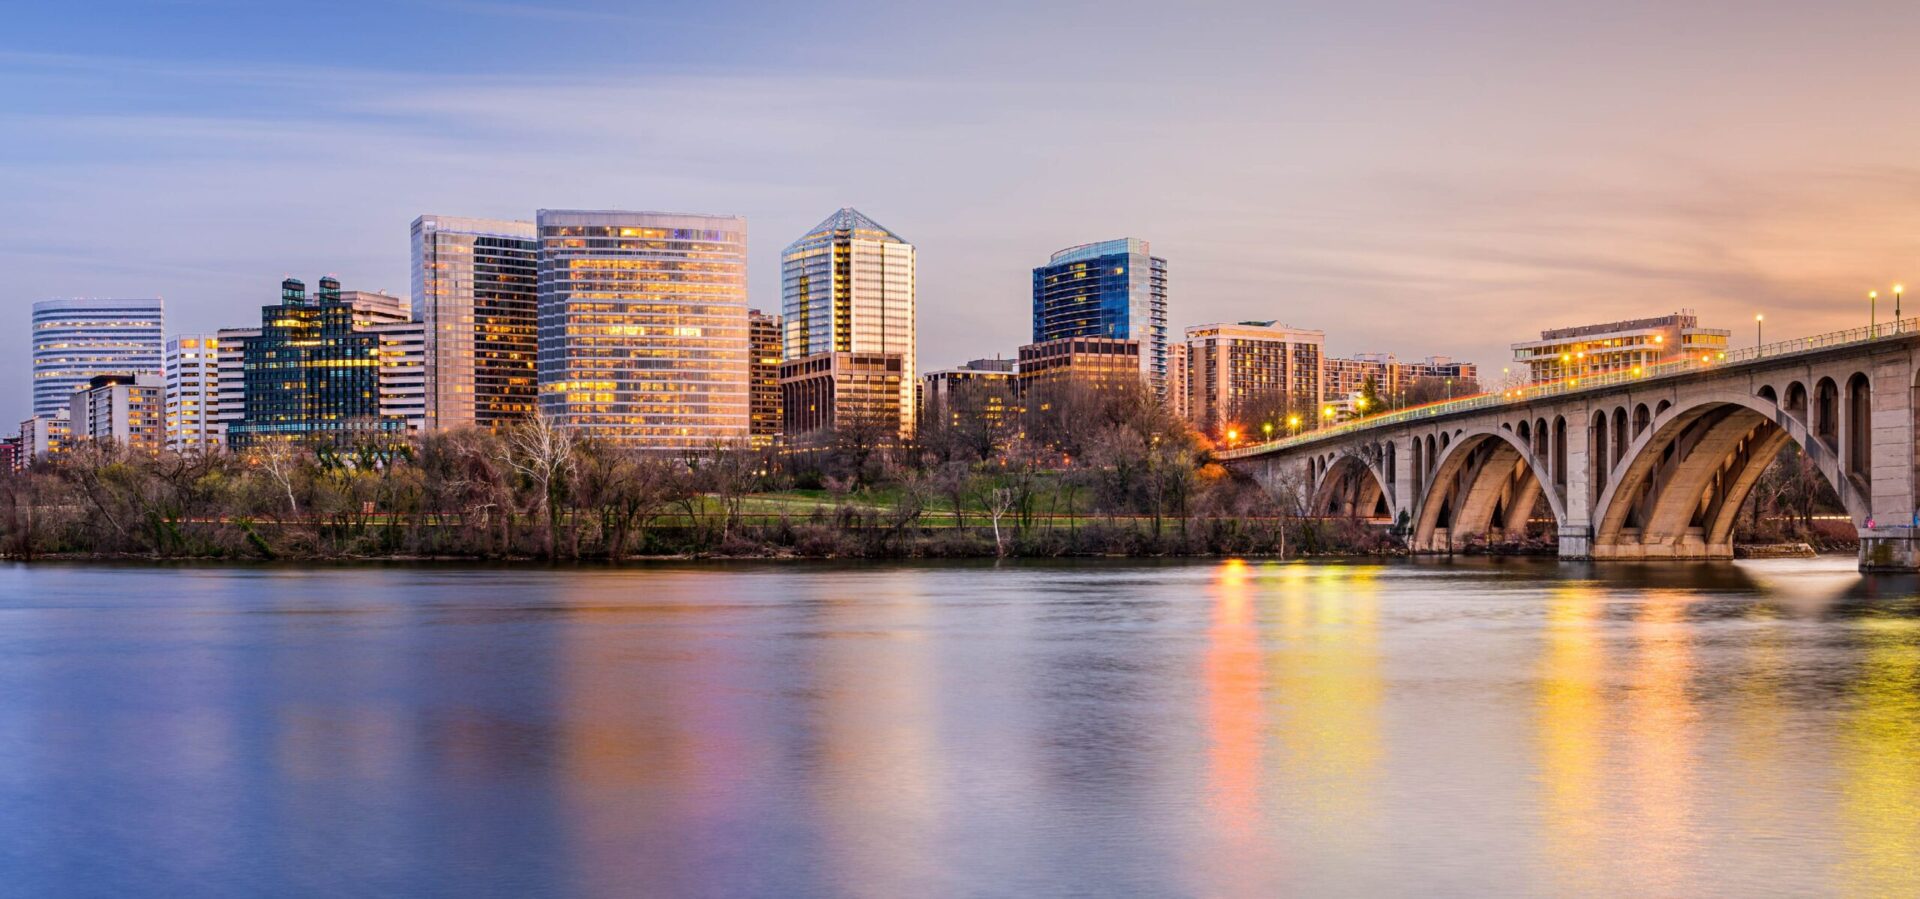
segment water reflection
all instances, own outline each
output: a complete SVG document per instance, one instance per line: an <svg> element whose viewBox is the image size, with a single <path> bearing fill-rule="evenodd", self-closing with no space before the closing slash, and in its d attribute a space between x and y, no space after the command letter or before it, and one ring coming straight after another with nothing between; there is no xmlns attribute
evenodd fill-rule
<svg viewBox="0 0 1920 899"><path fill-rule="evenodd" d="M1858 675L1848 691L1839 755L1845 780L1842 792L1843 822L1847 850L1841 863L1842 883L1853 896L1920 896L1920 624L1910 618L1871 618L1860 623L1859 641L1863 646Z"/></svg>
<svg viewBox="0 0 1920 899"><path fill-rule="evenodd" d="M1223 563L660 567L628 571L0 569L0 893L763 895L1803 894L1920 895L1920 581L1861 577L1843 563L1773 562L1699 568L1502 563L1342 565L1233 561Z"/></svg>

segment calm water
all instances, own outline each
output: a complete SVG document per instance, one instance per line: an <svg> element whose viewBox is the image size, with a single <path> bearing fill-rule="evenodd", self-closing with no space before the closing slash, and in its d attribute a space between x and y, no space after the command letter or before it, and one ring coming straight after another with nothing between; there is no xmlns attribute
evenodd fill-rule
<svg viewBox="0 0 1920 899"><path fill-rule="evenodd" d="M317 570L33 566L0 568L0 895L768 895L941 896L1633 894L1920 895L1920 611L1912 578L1864 578L1839 559L1670 568L1592 568L1551 563L1339 565L1243 563L825 567L799 564L577 571L375 568Z"/></svg>

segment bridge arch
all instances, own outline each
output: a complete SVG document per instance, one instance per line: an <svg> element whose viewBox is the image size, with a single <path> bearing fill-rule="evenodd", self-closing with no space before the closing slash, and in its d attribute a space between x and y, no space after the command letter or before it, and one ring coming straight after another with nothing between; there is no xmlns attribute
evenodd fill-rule
<svg viewBox="0 0 1920 899"><path fill-rule="evenodd" d="M1384 504L1386 519L1395 516L1393 492L1380 467L1370 462L1358 451L1339 455L1326 464L1314 490L1311 511L1315 515L1354 517L1381 517L1376 514Z"/></svg>
<svg viewBox="0 0 1920 899"><path fill-rule="evenodd" d="M1473 541L1522 533L1538 501L1544 494L1557 527L1567 519L1561 497L1543 486L1551 482L1551 473L1531 444L1506 428L1485 427L1462 430L1460 438L1442 450L1417 505L1412 542L1414 551L1449 552Z"/></svg>
<svg viewBox="0 0 1920 899"><path fill-rule="evenodd" d="M1644 432L1638 434L1594 505L1592 552L1596 558L1732 558L1732 530L1736 516L1762 473L1789 441L1798 445L1837 493L1856 526L1864 526L1870 506L1862 489L1843 475L1836 447L1780 405L1742 391L1726 390L1666 410L1655 417Z"/></svg>

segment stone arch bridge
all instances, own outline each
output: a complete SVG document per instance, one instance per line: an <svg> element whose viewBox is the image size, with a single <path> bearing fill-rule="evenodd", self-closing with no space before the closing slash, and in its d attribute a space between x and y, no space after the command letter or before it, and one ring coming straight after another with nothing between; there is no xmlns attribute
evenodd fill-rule
<svg viewBox="0 0 1920 899"><path fill-rule="evenodd" d="M1667 362L1641 370L1506 391L1384 414L1276 441L1221 451L1221 461L1252 474L1273 490L1288 489L1305 500L1314 514L1355 515L1406 523L1415 552L1450 553L1478 542L1501 542L1529 531L1552 534L1564 559L1731 559L1734 518L1767 464L1792 443L1832 486L1860 535L1863 569L1915 569L1920 520L1920 457L1916 453L1916 394L1920 389L1920 318L1731 352Z"/></svg>

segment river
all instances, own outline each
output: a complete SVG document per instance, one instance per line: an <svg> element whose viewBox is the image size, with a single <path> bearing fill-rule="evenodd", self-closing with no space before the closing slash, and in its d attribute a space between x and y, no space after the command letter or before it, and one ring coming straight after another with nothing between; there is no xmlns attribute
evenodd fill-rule
<svg viewBox="0 0 1920 899"><path fill-rule="evenodd" d="M0 895L924 896L1625 895L1920 895L1920 581L1855 573L1850 557L1708 565L1590 566L1539 560L1366 564L1247 561L901 564L754 563L593 569L419 567L259 568L16 565L0 568Z"/></svg>

